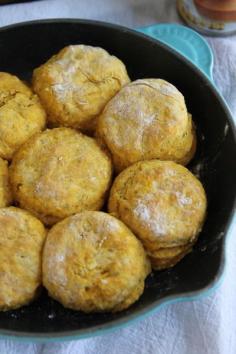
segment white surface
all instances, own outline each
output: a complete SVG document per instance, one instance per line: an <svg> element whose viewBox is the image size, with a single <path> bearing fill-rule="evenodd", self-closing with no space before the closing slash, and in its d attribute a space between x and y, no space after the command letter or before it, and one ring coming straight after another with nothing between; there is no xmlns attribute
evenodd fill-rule
<svg viewBox="0 0 236 354"><path fill-rule="evenodd" d="M236 269L236 238L232 235L228 249L228 263L225 281L219 290L212 295L201 300L193 302L173 304L163 308L155 314L140 322L115 332L91 339L53 344L26 344L5 340L0 341L0 354L6 354L22 353L65 354L128 354L149 353L164 354L236 354L236 283L235 279ZM61 17L87 18L103 20L118 23L132 27L146 25L158 22L178 22L179 18L176 14L173 0L45 0L30 3L0 7L0 26L31 19ZM231 108L234 115L236 115L236 36L225 39L210 39L209 41L213 48L215 56L215 66L214 71L215 81Z"/></svg>

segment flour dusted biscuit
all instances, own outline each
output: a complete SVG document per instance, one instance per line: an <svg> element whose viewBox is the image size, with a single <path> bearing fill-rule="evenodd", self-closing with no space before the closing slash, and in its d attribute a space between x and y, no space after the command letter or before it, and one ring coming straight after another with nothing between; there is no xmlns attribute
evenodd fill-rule
<svg viewBox="0 0 236 354"><path fill-rule="evenodd" d="M43 129L45 125L46 115L44 110L39 101L38 97L21 81L17 77L7 73L0 72L0 157L10 160L17 149L30 137Z"/></svg>
<svg viewBox="0 0 236 354"><path fill-rule="evenodd" d="M12 195L9 183L9 179L8 166L7 162L0 158L0 208L8 206L11 203L12 199Z"/></svg>
<svg viewBox="0 0 236 354"><path fill-rule="evenodd" d="M23 146L19 150L14 157L10 170L10 178L15 199L19 202L20 206L30 211L47 224L52 224L72 214L85 210L96 210L101 208L103 204L105 196L110 184L112 169L110 158L99 146L95 140L69 128L55 128L36 135L32 138Z"/></svg>
<svg viewBox="0 0 236 354"><path fill-rule="evenodd" d="M173 162L167 161L153 160L138 162L121 172L115 180L111 190L109 201L109 212L124 222L142 242L151 260L153 268L158 269L164 268L172 266L186 254L189 252L197 237L202 227L205 218L207 201L205 193L200 181L189 171L184 167Z"/></svg>
<svg viewBox="0 0 236 354"><path fill-rule="evenodd" d="M35 297L41 284L41 264L42 250L46 234L43 224L29 213L18 208L12 207L0 209L0 310L8 310L17 308L31 302Z"/></svg>
<svg viewBox="0 0 236 354"><path fill-rule="evenodd" d="M183 95L172 85L166 81L159 79L143 79L132 82L121 89L117 95L111 99L98 119L97 136L111 151L116 170L120 171L137 161L154 159L167 160L172 160L186 165L192 157L195 151L194 131L192 123L191 115L188 115Z"/></svg>
<svg viewBox="0 0 236 354"><path fill-rule="evenodd" d="M87 312L120 311L128 307L140 297L144 288L144 281L150 270L150 264L141 243L123 223L110 215L102 212L86 211L67 218L52 227L48 235L43 254L43 283L52 297L60 302L66 307Z"/></svg>
<svg viewBox="0 0 236 354"><path fill-rule="evenodd" d="M101 48L83 45L71 45L63 49L41 66L34 71L33 80L33 86L35 91L39 96L48 114L49 123L87 130L94 130L96 122L96 117L102 110L106 104L120 89L124 85L130 81L124 64L117 58Z"/></svg>

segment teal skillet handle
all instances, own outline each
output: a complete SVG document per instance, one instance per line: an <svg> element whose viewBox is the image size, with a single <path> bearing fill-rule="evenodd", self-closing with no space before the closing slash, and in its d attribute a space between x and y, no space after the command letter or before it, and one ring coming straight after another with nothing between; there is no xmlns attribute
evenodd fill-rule
<svg viewBox="0 0 236 354"><path fill-rule="evenodd" d="M166 44L178 52L189 60L194 64L213 82L213 54L211 49L208 43L203 37L193 30L185 26L177 24L171 24L156 24L136 29L139 30L138 31L150 36Z"/></svg>

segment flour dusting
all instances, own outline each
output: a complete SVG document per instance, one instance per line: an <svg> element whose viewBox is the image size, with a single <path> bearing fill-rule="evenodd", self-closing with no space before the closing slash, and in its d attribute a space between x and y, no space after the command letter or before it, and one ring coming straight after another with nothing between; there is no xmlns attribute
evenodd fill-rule
<svg viewBox="0 0 236 354"><path fill-rule="evenodd" d="M175 192L175 194L177 198L177 200L180 206L182 206L191 205L192 203L192 199L179 192Z"/></svg>
<svg viewBox="0 0 236 354"><path fill-rule="evenodd" d="M74 222L70 222L69 226L68 224L68 229L69 231L73 236L75 238L78 240L82 240L83 238L83 236L79 231L76 224Z"/></svg>
<svg viewBox="0 0 236 354"><path fill-rule="evenodd" d="M117 231L121 228L120 227L117 221L112 219L108 219L110 220L106 223L106 227L108 231Z"/></svg>
<svg viewBox="0 0 236 354"><path fill-rule="evenodd" d="M136 129L136 133L137 137L134 143L135 148L139 150L142 150L142 145L143 137L147 129L148 128L152 125L156 118L156 115L158 114L147 115L140 111L140 114L139 125Z"/></svg>
<svg viewBox="0 0 236 354"><path fill-rule="evenodd" d="M177 95L175 94L179 94L178 90L172 85L170 84L164 84L160 86L160 92L164 95L170 96L172 97Z"/></svg>
<svg viewBox="0 0 236 354"><path fill-rule="evenodd" d="M67 277L65 268L64 264L65 254L64 252L62 253L55 252L51 258L49 259L48 260L48 267L50 271L48 273L48 277L53 283L58 284L62 286L66 286L67 284Z"/></svg>
<svg viewBox="0 0 236 354"><path fill-rule="evenodd" d="M58 254L55 256L56 262L64 262L65 258L65 254Z"/></svg>
<svg viewBox="0 0 236 354"><path fill-rule="evenodd" d="M63 101L70 95L79 88L75 85L68 81L69 82L60 83L52 85L52 89L54 93L57 97L59 99Z"/></svg>
<svg viewBox="0 0 236 354"><path fill-rule="evenodd" d="M134 82L130 84L133 85L143 85L148 86L153 89L156 90L162 94L168 96L175 98L176 98L176 95L181 96L183 96L181 94L175 86L166 81L159 79L148 79L150 80L140 79L142 80L137 80Z"/></svg>
<svg viewBox="0 0 236 354"><path fill-rule="evenodd" d="M41 197L43 197L55 199L57 198L57 191L51 188L51 186L48 186L44 183L40 181L36 184L36 185L34 190L35 194Z"/></svg>
<svg viewBox="0 0 236 354"><path fill-rule="evenodd" d="M16 221L19 227L23 227L25 225L26 221L24 217L22 217L22 214L8 208L6 209L1 209L0 212L0 217L3 216L3 217L5 216L10 218Z"/></svg>
<svg viewBox="0 0 236 354"><path fill-rule="evenodd" d="M165 235L167 231L166 222L165 218L163 213L159 212L161 211L153 209L152 211L148 205L146 205L145 201L139 200L135 208L134 209L134 213L140 220L144 225L149 227L152 232L157 236L161 236Z"/></svg>

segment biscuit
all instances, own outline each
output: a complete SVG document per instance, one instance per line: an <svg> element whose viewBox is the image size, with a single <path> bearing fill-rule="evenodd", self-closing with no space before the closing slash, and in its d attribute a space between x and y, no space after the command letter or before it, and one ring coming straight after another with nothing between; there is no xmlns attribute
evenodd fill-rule
<svg viewBox="0 0 236 354"><path fill-rule="evenodd" d="M110 215L103 212L86 211L69 217L57 224L49 231L43 254L43 284L47 289L50 296L62 303L65 307L86 312L120 311L128 307L140 297L144 289L144 281L150 270L150 264L141 243L123 223Z"/></svg>
<svg viewBox="0 0 236 354"><path fill-rule="evenodd" d="M48 114L48 120L53 125L61 125L74 128L78 128L88 131L94 130L96 123L96 117L103 109L106 104L120 89L124 85L130 81L124 64L117 58L101 48L83 45L71 45L63 49L44 64L38 68L34 70L33 79L33 86L35 91L39 96Z"/></svg>
<svg viewBox="0 0 236 354"><path fill-rule="evenodd" d="M159 268L158 261L160 258L160 268L162 268L162 263L161 258L165 258L165 263L173 265L174 258L178 259L181 254L189 251L196 240L200 232L205 218L207 202L205 192L199 180L189 171L181 165L168 161L151 160L138 162L121 172L115 180L110 193L108 208L110 213L124 222L142 242L151 259L153 268ZM178 247L185 247L179 250Z"/></svg>
<svg viewBox="0 0 236 354"><path fill-rule="evenodd" d="M172 85L166 81L159 79L141 79L133 82L122 88L116 96L111 99L98 119L96 136L108 147L112 155L116 171L120 171L132 164L138 161L155 159L166 160L172 160L179 163L188 163L195 151L194 146L195 145L191 115L188 115L183 95Z"/></svg>
<svg viewBox="0 0 236 354"><path fill-rule="evenodd" d="M17 77L7 73L0 72L0 157L10 160L17 149L30 137L44 128L46 119L46 115L44 110L39 101L38 97L21 81Z"/></svg>
<svg viewBox="0 0 236 354"><path fill-rule="evenodd" d="M6 207L6 206L10 205L10 204L12 200L12 195L9 183L9 179L8 166L7 162L0 158L0 208Z"/></svg>
<svg viewBox="0 0 236 354"><path fill-rule="evenodd" d="M102 207L106 193L110 185L112 170L112 166L109 156L100 148L95 139L86 136L70 128L56 128L37 134L21 147L15 155L10 168L10 179L14 196L22 208L30 211L46 224L50 225L72 214L86 210L96 210Z"/></svg>
<svg viewBox="0 0 236 354"><path fill-rule="evenodd" d="M192 244L186 244L188 245L167 248L169 247L167 247L158 249L154 252L151 251L147 252L152 264L152 267L157 270L160 270L172 267L178 263L185 255L191 252L192 248Z"/></svg>
<svg viewBox="0 0 236 354"><path fill-rule="evenodd" d="M41 284L41 260L43 244L46 236L46 232L42 223L26 211L13 207L0 209L0 297L0 310L4 311L17 308L27 304L33 300L37 296L39 288Z"/></svg>

